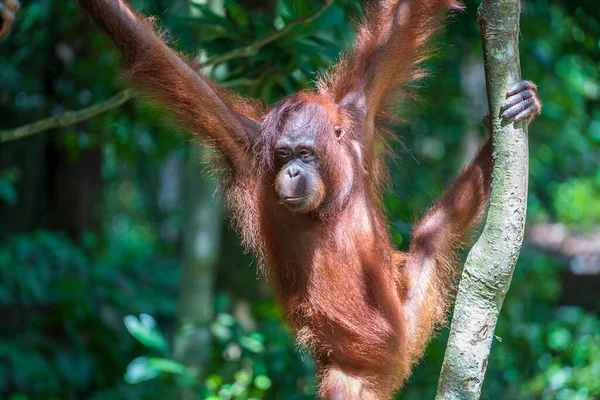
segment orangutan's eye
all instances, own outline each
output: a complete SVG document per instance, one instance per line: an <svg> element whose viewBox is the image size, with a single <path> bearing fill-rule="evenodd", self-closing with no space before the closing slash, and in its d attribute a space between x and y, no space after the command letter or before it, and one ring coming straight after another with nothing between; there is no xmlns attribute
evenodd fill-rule
<svg viewBox="0 0 600 400"><path fill-rule="evenodd" d="M299 151L299 153L300 157L304 158L309 157L313 154L312 153L309 149L303 148Z"/></svg>
<svg viewBox="0 0 600 400"><path fill-rule="evenodd" d="M276 152L278 158L283 159L285 159L291 156L291 152L289 149L285 148L278 148Z"/></svg>
<svg viewBox="0 0 600 400"><path fill-rule="evenodd" d="M344 129L340 126L335 126L334 128L334 132L338 140L342 138L345 134L345 133Z"/></svg>

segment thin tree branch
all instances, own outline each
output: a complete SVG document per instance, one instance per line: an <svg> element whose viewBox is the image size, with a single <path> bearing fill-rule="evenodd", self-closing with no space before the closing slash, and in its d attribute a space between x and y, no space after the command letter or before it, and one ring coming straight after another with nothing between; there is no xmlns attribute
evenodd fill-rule
<svg viewBox="0 0 600 400"><path fill-rule="evenodd" d="M214 65L234 58L249 57L256 55L259 49L282 37L292 30L294 27L311 22L319 16L330 6L334 3L334 0L326 0L315 12L305 17L298 18L292 21L279 31L274 32L251 44L234 50L212 58L207 61L204 66Z"/></svg>
<svg viewBox="0 0 600 400"><path fill-rule="evenodd" d="M0 130L0 143L16 140L43 132L47 130L62 127L67 127L97 116L103 113L119 107L126 102L135 96L136 92L132 89L127 89L120 92L107 100L77 111L70 111L29 124L12 129ZM201 65L204 67L215 65L236 58L250 57L256 54L263 47L284 36L295 27L302 24L310 23L324 12L327 8L333 4L335 0L325 0L325 2L313 13L305 17L298 18L292 21L280 30L272 33L248 45L242 47L211 58Z"/></svg>
<svg viewBox="0 0 600 400"><path fill-rule="evenodd" d="M494 165L489 209L484 228L481 235L469 253L460 283L447 347L438 385L436 400L477 400L480 396L497 321L506 294L509 288L522 243L526 216L528 177L528 155L527 126L525 122L513 123L503 122L499 117L500 106L509 87L520 79L519 50L518 44L520 0L483 0L478 12L478 22L483 42L489 109L493 139Z"/></svg>
<svg viewBox="0 0 600 400"><path fill-rule="evenodd" d="M51 129L70 126L99 115L120 106L132 98L134 94L134 89L126 89L103 102L91 106L77 111L69 111L36 122L12 129L4 130L0 130L0 143L3 143L34 135L45 131Z"/></svg>

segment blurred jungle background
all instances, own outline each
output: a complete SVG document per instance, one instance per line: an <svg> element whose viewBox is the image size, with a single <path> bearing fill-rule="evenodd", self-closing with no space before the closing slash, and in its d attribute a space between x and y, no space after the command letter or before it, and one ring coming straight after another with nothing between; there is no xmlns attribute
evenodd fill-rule
<svg viewBox="0 0 600 400"><path fill-rule="evenodd" d="M268 283L229 226L215 180L201 160L207 153L171 123L165 114L133 97L119 80L119 56L73 1L25 0L13 30L0 47L0 148L0 397L12 400L41 399L314 399L314 368L308 354L295 346L284 324ZM483 389L483 399L600 399L600 9L595 0L524 0L520 40L523 77L536 81L545 109L530 128L531 171L527 239L498 325ZM325 4L319 0L133 0L133 7L157 18L170 30L174 47L209 63L205 72L226 87L269 103L306 86L353 40L352 20L361 17L360 2L343 0ZM480 122L487 110L480 41L475 19L478 2L469 0L466 11L455 15L438 42L439 56L428 64L432 75L422 82L422 101L404 114L412 124L396 128L404 145L396 145L396 156L389 160L393 180L386 197L391 233L398 248L407 249L411 222L437 198L486 137ZM402 394L402 399L433 399L447 337L445 328L436 337ZM78 123L63 119L60 127L24 137L8 137L11 128L96 105L107 108L92 119L84 113Z"/></svg>

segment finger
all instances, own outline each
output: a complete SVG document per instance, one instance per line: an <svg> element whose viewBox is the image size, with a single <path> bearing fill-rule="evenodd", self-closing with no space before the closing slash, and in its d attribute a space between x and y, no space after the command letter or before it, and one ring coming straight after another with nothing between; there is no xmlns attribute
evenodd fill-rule
<svg viewBox="0 0 600 400"><path fill-rule="evenodd" d="M516 115L530 107L532 107L535 103L536 102L532 98L528 98L521 102L520 102L504 111L500 116L502 118L510 118Z"/></svg>
<svg viewBox="0 0 600 400"><path fill-rule="evenodd" d="M500 109L503 111L515 105L520 102L522 102L527 99L531 98L535 96L535 92L532 90L528 89L528 90L523 91L509 97L501 103Z"/></svg>
<svg viewBox="0 0 600 400"><path fill-rule="evenodd" d="M537 87L533 82L529 81L522 81L517 83L510 88L507 93L507 97L518 93L522 91L530 89L531 90L537 90Z"/></svg>
<svg viewBox="0 0 600 400"><path fill-rule="evenodd" d="M521 112L514 118L515 123L524 119L528 119L530 123L534 116L535 116L541 113L541 102L537 101L534 101L533 105Z"/></svg>
<svg viewBox="0 0 600 400"><path fill-rule="evenodd" d="M516 115L517 116L513 119L515 123L516 122L520 121L533 116L536 114L536 111L534 107L530 107L528 108Z"/></svg>

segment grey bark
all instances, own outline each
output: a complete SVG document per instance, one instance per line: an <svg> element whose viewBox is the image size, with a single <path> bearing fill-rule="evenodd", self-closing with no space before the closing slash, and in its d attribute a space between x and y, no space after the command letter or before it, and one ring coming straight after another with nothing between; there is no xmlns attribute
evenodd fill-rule
<svg viewBox="0 0 600 400"><path fill-rule="evenodd" d="M518 44L520 0L484 0L478 11L478 22L481 32L483 44L489 107L493 136L494 158L493 183L488 214L482 233L468 255L458 291L450 335L440 376L436 400L479 399L492 343L497 319L509 286L522 243L526 216L528 173L528 151L526 122L515 123L503 121L499 118L501 104L509 87L520 80L520 72Z"/></svg>

